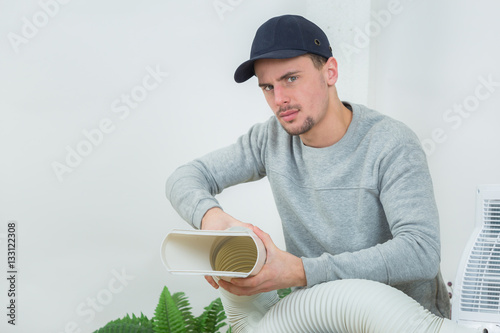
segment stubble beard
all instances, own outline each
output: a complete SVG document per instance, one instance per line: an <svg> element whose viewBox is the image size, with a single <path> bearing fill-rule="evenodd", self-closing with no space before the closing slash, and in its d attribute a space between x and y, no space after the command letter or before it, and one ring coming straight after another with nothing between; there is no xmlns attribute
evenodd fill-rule
<svg viewBox="0 0 500 333"><path fill-rule="evenodd" d="M304 121L304 122L300 128L296 129L288 128L285 124L281 123L281 124L283 128L289 135L293 136L297 136L306 133L316 124L311 116L308 116ZM301 110L301 106L297 104L298 105L291 105L284 108L280 107L277 114L278 118L282 112L292 109L296 109ZM289 125L293 125L293 120Z"/></svg>
<svg viewBox="0 0 500 333"><path fill-rule="evenodd" d="M290 135L292 136L296 136L301 135L307 132L312 129L312 128L315 124L313 119L309 115L304 121L304 122L300 128L294 130L294 129L289 128L285 127L286 126L282 124L283 129Z"/></svg>

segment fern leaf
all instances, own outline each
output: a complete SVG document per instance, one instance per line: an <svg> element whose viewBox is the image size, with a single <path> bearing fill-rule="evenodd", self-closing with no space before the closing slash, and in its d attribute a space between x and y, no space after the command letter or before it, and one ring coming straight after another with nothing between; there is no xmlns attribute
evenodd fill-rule
<svg viewBox="0 0 500 333"><path fill-rule="evenodd" d="M277 290L277 293L280 299L284 298L285 297L291 293L291 288L284 288L286 289L281 289Z"/></svg>
<svg viewBox="0 0 500 333"><path fill-rule="evenodd" d="M218 298L211 302L209 306L205 307L205 311L197 318L198 330L197 332L218 333L220 329L227 325L224 321L226 318L225 312L220 298Z"/></svg>
<svg viewBox="0 0 500 333"><path fill-rule="evenodd" d="M153 319L153 327L155 333L182 333L186 332L186 324L184 321L183 313L179 310L174 300L167 287L164 288L160 296L159 302L155 310L155 315Z"/></svg>
<svg viewBox="0 0 500 333"><path fill-rule="evenodd" d="M176 306L179 310L181 313L183 318L186 325L186 331L190 333L192 326L196 325L195 324L194 319L195 319L192 313L192 308L187 297L184 292L177 292L172 295L172 298Z"/></svg>
<svg viewBox="0 0 500 333"><path fill-rule="evenodd" d="M95 331L94 333L154 333L153 326L153 321L149 319L141 313L141 317L137 317L133 314L131 318L128 314L124 318L114 320L108 323L103 327Z"/></svg>

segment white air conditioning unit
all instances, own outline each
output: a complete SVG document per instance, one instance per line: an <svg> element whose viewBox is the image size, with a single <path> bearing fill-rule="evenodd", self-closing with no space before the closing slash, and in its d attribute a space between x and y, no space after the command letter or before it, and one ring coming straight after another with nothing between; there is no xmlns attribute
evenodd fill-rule
<svg viewBox="0 0 500 333"><path fill-rule="evenodd" d="M463 253L456 277L452 302L452 319L466 327L485 328L484 332L493 333L500 332L500 185L480 185L477 190L475 228Z"/></svg>

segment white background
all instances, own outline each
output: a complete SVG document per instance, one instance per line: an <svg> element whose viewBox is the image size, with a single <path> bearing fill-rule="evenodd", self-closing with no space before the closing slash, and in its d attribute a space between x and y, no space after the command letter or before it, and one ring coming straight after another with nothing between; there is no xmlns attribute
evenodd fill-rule
<svg viewBox="0 0 500 333"><path fill-rule="evenodd" d="M370 0L344 1L245 1L241 0L137 1L15 1L0 1L0 266L6 274L7 222L17 221L17 326L7 325L8 283L4 277L0 281L0 332L92 332L110 321L130 313L152 316L160 293L165 284L172 292L186 291L197 314L218 295L201 277L170 276L160 262L159 247L166 233L173 228L188 228L164 197L164 184L169 174L179 165L233 141L253 124L267 120L271 115L254 79L238 86L232 79L235 68L247 58L256 28L270 17L287 13L305 15L327 31L340 67L339 92L341 99L362 103L409 124L425 144L441 217L442 249L442 271L446 281L454 280L458 262L474 224L475 190L479 183L500 183L499 124L500 88L499 3L495 1ZM225 209L239 219L256 224L270 233L280 247L284 247L279 221L266 180L227 189L219 198ZM149 91L142 87L149 72L160 71L159 80L146 79ZM137 103L127 107L121 96L135 94ZM87 155L72 161L69 151L81 149ZM54 165L65 165L71 172L55 172ZM452 109L465 103L468 109L459 114ZM491 81L490 88L480 87L482 80ZM94 144L90 143L85 133L94 133ZM100 125L109 133L95 134Z"/></svg>

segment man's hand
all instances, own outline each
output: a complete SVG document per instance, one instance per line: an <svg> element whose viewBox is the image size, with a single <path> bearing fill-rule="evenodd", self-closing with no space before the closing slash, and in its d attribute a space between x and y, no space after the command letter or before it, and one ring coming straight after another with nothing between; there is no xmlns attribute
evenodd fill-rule
<svg viewBox="0 0 500 333"><path fill-rule="evenodd" d="M267 252L266 262L260 272L255 276L244 278L234 278L229 282L222 280L219 281L219 286L236 295L251 295L263 292L291 287L305 286L307 283L302 261L300 258L281 250L274 244L269 235L258 228L254 226L252 230L263 242ZM212 278L213 284L217 285Z"/></svg>
<svg viewBox="0 0 500 333"><path fill-rule="evenodd" d="M253 225L248 223L244 223L236 219L230 215L226 213L221 209L217 207L215 207L208 210L203 217L201 223L201 230L225 230L231 227L240 226L246 227L253 230Z"/></svg>

